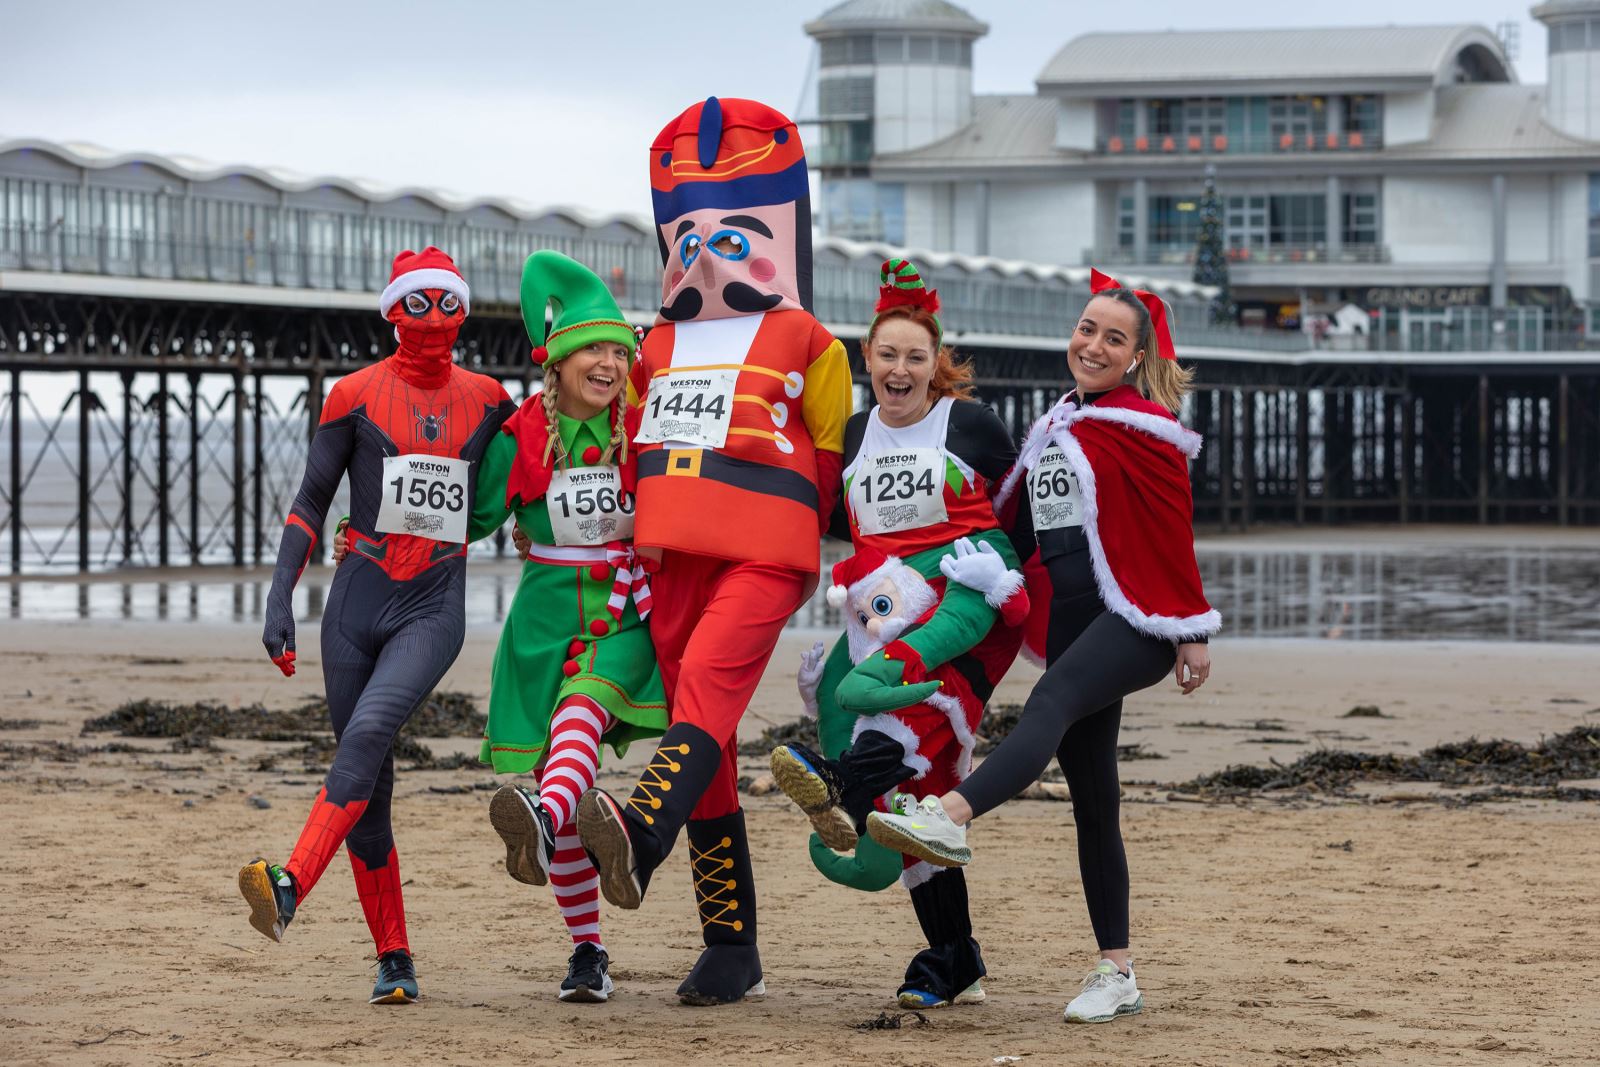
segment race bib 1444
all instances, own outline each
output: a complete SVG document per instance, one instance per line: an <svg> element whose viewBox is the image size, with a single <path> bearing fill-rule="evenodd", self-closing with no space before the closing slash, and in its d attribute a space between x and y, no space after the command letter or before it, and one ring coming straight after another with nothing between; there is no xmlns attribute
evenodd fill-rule
<svg viewBox="0 0 1600 1067"><path fill-rule="evenodd" d="M449 543L461 543L466 540L469 498L468 481L471 463L465 459L409 454L384 458L383 472L384 492L376 523L377 532L415 535Z"/></svg>
<svg viewBox="0 0 1600 1067"><path fill-rule="evenodd" d="M1030 501L1036 530L1058 529L1083 525L1084 521L1081 491L1077 478L1060 447L1053 444L1045 449L1028 475Z"/></svg>
<svg viewBox="0 0 1600 1067"><path fill-rule="evenodd" d="M641 443L671 443L708 448L720 448L725 444L731 419L738 370L697 370L692 368L655 377L651 382L645 404L640 428L634 440Z"/></svg>
<svg viewBox="0 0 1600 1067"><path fill-rule="evenodd" d="M634 499L623 490L619 470L601 466L556 471L552 476L546 499L555 544L559 546L597 546L613 541L632 540L634 524Z"/></svg>
<svg viewBox="0 0 1600 1067"><path fill-rule="evenodd" d="M851 482L849 504L862 533L872 535L891 533L939 524L948 519L944 497L945 479L945 459L941 449L920 447L899 450L863 458Z"/></svg>

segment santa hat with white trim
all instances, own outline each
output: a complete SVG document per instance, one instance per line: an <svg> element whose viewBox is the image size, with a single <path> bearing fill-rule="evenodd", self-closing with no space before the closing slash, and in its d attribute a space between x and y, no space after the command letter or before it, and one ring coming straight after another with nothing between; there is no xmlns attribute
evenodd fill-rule
<svg viewBox="0 0 1600 1067"><path fill-rule="evenodd" d="M892 574L897 574L904 562L898 557L887 556L880 550L867 545L854 554L836 564L832 569L832 583L826 593L828 603L835 608L842 608L852 596L859 594Z"/></svg>
<svg viewBox="0 0 1600 1067"><path fill-rule="evenodd" d="M455 295L461 302L464 315L470 313L470 289L450 256L434 246L429 246L419 253L408 249L395 256L390 280L380 297L380 311L386 317L392 307L408 294L427 289L442 289Z"/></svg>

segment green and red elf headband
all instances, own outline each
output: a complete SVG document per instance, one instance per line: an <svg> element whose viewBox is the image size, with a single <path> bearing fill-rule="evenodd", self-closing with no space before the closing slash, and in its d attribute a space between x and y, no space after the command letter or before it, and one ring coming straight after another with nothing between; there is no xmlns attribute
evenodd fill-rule
<svg viewBox="0 0 1600 1067"><path fill-rule="evenodd" d="M1166 306L1158 295L1144 290L1130 289L1114 278L1092 267L1090 289L1092 294L1098 295L1108 291L1122 289L1131 292L1146 309L1151 319L1160 358L1176 361L1176 353L1167 319Z"/></svg>
<svg viewBox="0 0 1600 1067"><path fill-rule="evenodd" d="M878 317L887 310L897 307L911 307L926 311L933 321L936 352L942 345L942 325L938 317L940 306L937 290L927 289L916 266L909 259L891 259L883 262L880 271L879 297L874 309L875 315L867 333L875 329Z"/></svg>

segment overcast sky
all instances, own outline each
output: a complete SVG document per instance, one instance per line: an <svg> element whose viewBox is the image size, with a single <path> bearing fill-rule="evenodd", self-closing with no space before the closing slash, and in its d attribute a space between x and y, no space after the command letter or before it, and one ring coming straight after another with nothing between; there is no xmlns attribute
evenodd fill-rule
<svg viewBox="0 0 1600 1067"><path fill-rule="evenodd" d="M458 0L448 3L401 0L286 0L246 4L225 0L0 0L0 136L93 142L115 149L192 155L215 162L286 166L307 173L358 177L608 211L648 212L645 153L656 131L683 107L707 95L755 97L794 115L814 49L800 25L832 5L827 1L666 4L660 0ZM1111 4L1056 0L973 0L965 7L992 27L974 50L977 91L1030 93L1034 78L1061 44L1084 32L1289 26L1414 24L1516 21L1521 26L1520 81L1544 81L1545 27L1530 18L1527 0L1345 0L1300 4L1132 0Z"/></svg>

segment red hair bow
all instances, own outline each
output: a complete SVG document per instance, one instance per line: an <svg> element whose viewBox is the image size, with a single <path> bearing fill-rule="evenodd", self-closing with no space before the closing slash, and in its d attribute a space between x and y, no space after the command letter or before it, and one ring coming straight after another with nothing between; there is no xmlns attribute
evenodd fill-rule
<svg viewBox="0 0 1600 1067"><path fill-rule="evenodd" d="M1169 360L1176 360L1176 353L1167 319L1166 306L1158 295L1144 290L1131 289L1132 293L1145 307L1151 318L1160 357ZM1118 280L1091 267L1091 294L1099 294L1108 290L1128 288Z"/></svg>

